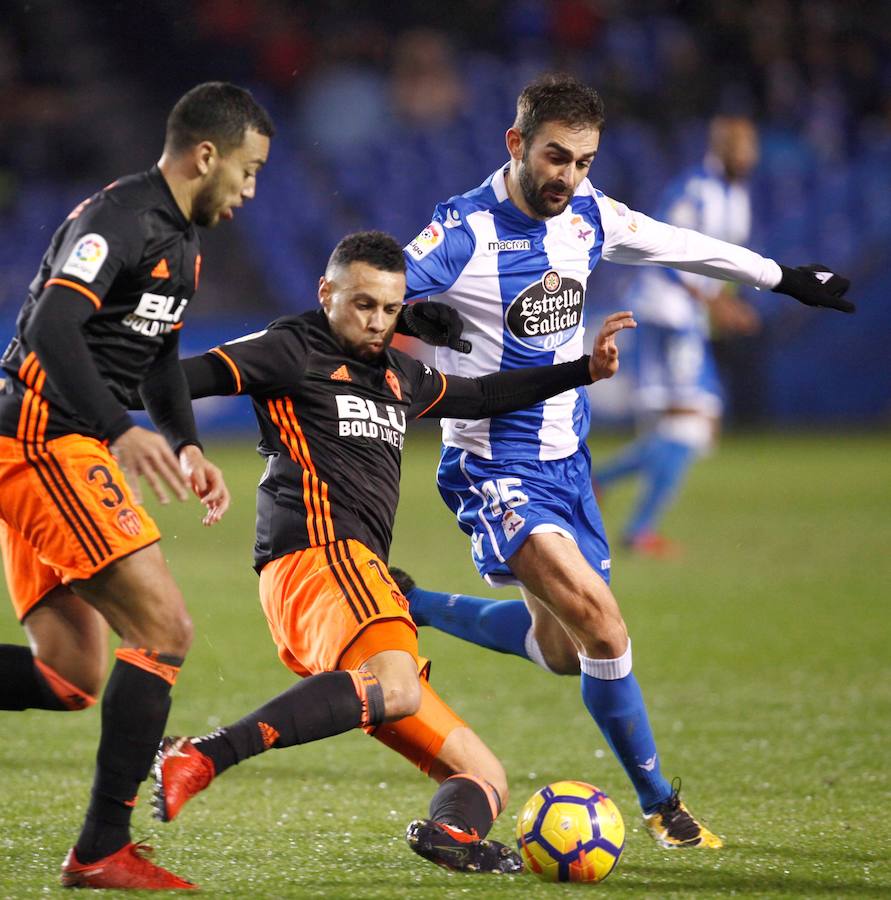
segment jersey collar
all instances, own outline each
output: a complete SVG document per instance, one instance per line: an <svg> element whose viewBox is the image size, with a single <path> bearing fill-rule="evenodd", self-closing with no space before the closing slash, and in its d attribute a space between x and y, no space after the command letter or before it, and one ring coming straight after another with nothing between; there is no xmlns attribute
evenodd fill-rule
<svg viewBox="0 0 891 900"><path fill-rule="evenodd" d="M182 230L186 230L192 224L185 216L177 203L167 182L158 166L154 165L148 172L148 177L159 189L165 200L164 206L172 215L176 223Z"/></svg>

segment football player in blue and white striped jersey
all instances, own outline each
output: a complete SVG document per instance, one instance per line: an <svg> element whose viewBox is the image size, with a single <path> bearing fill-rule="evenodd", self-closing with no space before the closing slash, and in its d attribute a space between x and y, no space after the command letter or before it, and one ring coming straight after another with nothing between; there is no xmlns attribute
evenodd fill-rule
<svg viewBox="0 0 891 900"><path fill-rule="evenodd" d="M578 358L582 351L584 297L589 274L600 259L632 265L655 264L790 294L806 304L854 311L843 297L849 282L822 267L791 269L741 247L647 217L602 194L586 178L598 150L604 118L602 101L595 91L568 76L543 76L520 93L515 121L505 134L510 161L477 188L437 206L430 224L406 246L408 299L428 296L452 305L463 319L470 353L437 348L436 365L440 371L468 376ZM722 841L691 816L662 772L642 695L631 669L631 646L619 606L609 587L610 557L601 517L591 489L590 460L585 442L590 416L586 392L571 390L521 412L480 420L445 419L437 486L472 541L473 559L482 576L492 585L520 584L526 604L501 602L496 641L482 627L489 604L471 597L463 607L449 595L415 590L409 595L415 622L433 625L480 644L524 656L556 673L581 673L582 699L635 786L649 831L665 847L721 847Z"/></svg>
<svg viewBox="0 0 891 900"><path fill-rule="evenodd" d="M623 542L640 553L656 557L676 555L678 547L655 531L660 519L677 492L691 464L711 448L719 433L723 396L709 335L752 335L760 328L756 310L735 295L735 285L694 274L655 267L642 271L629 298L641 325L638 336L636 408L643 431L639 439L593 470L595 485L606 487L618 480L638 473L641 477L640 493L622 535ZM666 190L659 217L676 226L690 228L739 245L749 240L752 218L750 194L747 179L759 156L758 137L754 123L744 116L715 116L710 123L706 160L674 181Z"/></svg>

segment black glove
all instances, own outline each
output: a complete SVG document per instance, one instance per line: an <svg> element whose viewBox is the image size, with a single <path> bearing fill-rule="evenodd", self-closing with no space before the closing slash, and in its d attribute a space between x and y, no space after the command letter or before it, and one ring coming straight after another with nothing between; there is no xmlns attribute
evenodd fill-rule
<svg viewBox="0 0 891 900"><path fill-rule="evenodd" d="M435 346L445 346L462 353L471 353L472 346L469 341L461 339L464 323L454 308L446 304L433 301L427 301L403 305L396 323L396 332L402 334L417 338L426 343Z"/></svg>
<svg viewBox="0 0 891 900"><path fill-rule="evenodd" d="M791 268L781 265L782 278L773 291L790 295L804 304L815 307L826 307L852 314L856 308L854 304L843 297L850 285L850 280L833 272L827 266L820 264L812 264Z"/></svg>

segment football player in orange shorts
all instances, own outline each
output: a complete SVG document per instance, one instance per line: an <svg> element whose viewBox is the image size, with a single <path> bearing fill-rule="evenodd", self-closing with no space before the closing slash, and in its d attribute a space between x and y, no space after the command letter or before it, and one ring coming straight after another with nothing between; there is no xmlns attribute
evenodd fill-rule
<svg viewBox="0 0 891 900"><path fill-rule="evenodd" d="M185 310L197 287L201 256L196 225L212 227L254 196L257 173L266 160L273 126L266 112L241 87L217 82L196 86L179 100L169 115L163 154L151 170L120 179L80 204L57 229L17 320L16 333L0 359L0 547L12 602L31 646L0 645L0 710L80 710L96 702L106 670L108 626L122 638L102 700L101 734L91 797L82 830L62 865L64 886L103 888L189 889L195 886L148 860L145 846L130 841L130 820L138 788L148 774L166 723L171 689L192 639L192 622L159 546L160 532L141 506L138 477L143 476L163 504L170 489L182 501L191 489L207 508L205 525L219 520L230 499L220 471L203 457L178 356L178 340ZM126 405L138 390L160 434L134 424Z"/></svg>
<svg viewBox="0 0 891 900"><path fill-rule="evenodd" d="M256 754L362 728L409 759L438 783L427 817L410 823L407 838L413 850L441 865L463 871L516 872L523 868L516 852L486 836L507 799L507 780L502 765L480 739L429 687L418 657L416 627L386 564L398 499L401 457L407 422L432 412L440 416L483 417L526 407L553 395L611 376L619 366L615 334L636 323L626 311L608 317L596 340L592 356L565 363L470 379L444 375L389 346L403 307L405 264L400 244L382 232L362 232L345 237L334 249L318 288L321 310L277 320L263 332L236 340L183 363L192 396L243 394L251 396L261 433L260 452L267 466L259 487L255 557L262 606L282 662L303 679L244 718L203 737L165 737L156 760L156 816L168 822L186 802L228 768ZM412 317L429 318L436 304L419 304ZM450 346L461 346L460 330L450 333Z"/></svg>

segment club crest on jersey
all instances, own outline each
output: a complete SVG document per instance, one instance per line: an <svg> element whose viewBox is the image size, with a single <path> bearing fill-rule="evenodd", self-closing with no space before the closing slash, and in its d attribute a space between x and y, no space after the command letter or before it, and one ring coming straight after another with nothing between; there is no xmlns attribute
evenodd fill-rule
<svg viewBox="0 0 891 900"><path fill-rule="evenodd" d="M147 292L142 294L137 307L122 320L122 324L143 335L153 337L167 333L179 326L184 311L189 301L187 297L179 299L174 296L166 296Z"/></svg>
<svg viewBox="0 0 891 900"><path fill-rule="evenodd" d="M398 378L392 370L387 369L385 375L385 379L388 386L398 400L402 400L402 393Z"/></svg>
<svg viewBox="0 0 891 900"><path fill-rule="evenodd" d="M134 537L139 535L142 529L142 524L140 519L136 512L130 508L124 508L117 513L116 521L118 526L123 533Z"/></svg>
<svg viewBox="0 0 891 900"><path fill-rule="evenodd" d="M108 255L108 243L104 237L94 232L83 236L78 241L61 270L62 273L76 276L86 283L93 283Z"/></svg>
<svg viewBox="0 0 891 900"><path fill-rule="evenodd" d="M439 222L432 221L422 232L405 247L406 252L416 259L423 259L443 241L444 235L444 231L442 226Z"/></svg>
<svg viewBox="0 0 891 900"><path fill-rule="evenodd" d="M509 305L505 313L505 321L508 331L525 347L535 350L552 350L570 340L575 334L581 324L584 298L584 286L575 279L562 277L555 270L549 270L538 280L524 288Z"/></svg>

